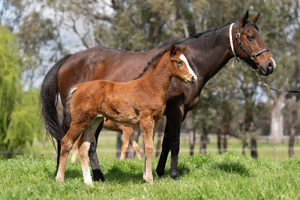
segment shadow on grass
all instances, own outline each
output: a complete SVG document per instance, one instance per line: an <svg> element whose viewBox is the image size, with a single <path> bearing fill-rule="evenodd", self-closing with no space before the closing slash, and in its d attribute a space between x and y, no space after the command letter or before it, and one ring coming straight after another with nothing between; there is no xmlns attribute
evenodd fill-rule
<svg viewBox="0 0 300 200"><path fill-rule="evenodd" d="M132 166L132 167L128 169L128 166L126 169L122 168L122 167L121 163L120 165L115 165L110 168L104 175L107 181L110 182L110 181L122 183L131 182L135 183L139 183L143 182L143 168L137 169L136 167ZM190 173L190 169L185 165L179 165L178 168L180 178L181 176L185 176ZM170 169L166 169L163 178L169 177L170 171ZM154 180L158 179L155 170L152 170Z"/></svg>
<svg viewBox="0 0 300 200"><path fill-rule="evenodd" d="M125 182L141 183L143 180L143 169L142 169L137 172L136 171L138 170L126 169L122 169L122 165L119 166L115 165L114 164L104 175L104 176L108 182L112 182L127 183Z"/></svg>
<svg viewBox="0 0 300 200"><path fill-rule="evenodd" d="M212 169L216 169L221 170L227 173L233 173L238 174L245 177L249 177L250 175L249 169L242 164L237 162L230 162L226 161L218 164L213 165Z"/></svg>
<svg viewBox="0 0 300 200"><path fill-rule="evenodd" d="M80 167L79 169L67 169L65 173L65 178L68 179L74 179L79 177L83 177L82 171Z"/></svg>

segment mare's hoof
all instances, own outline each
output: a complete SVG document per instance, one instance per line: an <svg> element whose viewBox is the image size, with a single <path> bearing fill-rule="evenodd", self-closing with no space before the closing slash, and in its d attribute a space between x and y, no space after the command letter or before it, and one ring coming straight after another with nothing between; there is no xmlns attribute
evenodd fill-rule
<svg viewBox="0 0 300 200"><path fill-rule="evenodd" d="M171 178L175 180L179 180L180 179L178 173L177 172L173 172L173 174L171 171L170 176Z"/></svg>
<svg viewBox="0 0 300 200"><path fill-rule="evenodd" d="M164 173L164 171L160 172L162 171L156 170L156 173L158 177L158 179L161 179L163 177Z"/></svg>
<svg viewBox="0 0 300 200"><path fill-rule="evenodd" d="M102 181L100 182L106 182L106 181L103 174L101 170L97 169L92 171L93 173L93 180L98 182Z"/></svg>
<svg viewBox="0 0 300 200"><path fill-rule="evenodd" d="M175 180L180 180L179 176L172 177L172 176L170 177Z"/></svg>

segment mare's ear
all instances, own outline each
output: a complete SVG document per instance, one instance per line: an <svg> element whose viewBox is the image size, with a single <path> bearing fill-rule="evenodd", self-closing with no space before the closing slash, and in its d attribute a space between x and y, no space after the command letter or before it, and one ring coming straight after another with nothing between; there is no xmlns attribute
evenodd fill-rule
<svg viewBox="0 0 300 200"><path fill-rule="evenodd" d="M186 45L182 47L181 48L180 50L182 53L186 50L187 46L188 45Z"/></svg>
<svg viewBox="0 0 300 200"><path fill-rule="evenodd" d="M254 23L256 23L260 15L260 13L259 13L250 20Z"/></svg>
<svg viewBox="0 0 300 200"><path fill-rule="evenodd" d="M243 28L247 22L249 14L249 10L247 10L245 14L241 20L240 22L242 26Z"/></svg>
<svg viewBox="0 0 300 200"><path fill-rule="evenodd" d="M177 52L176 51L177 48L175 43L174 42L170 48L170 57L171 57L175 56Z"/></svg>

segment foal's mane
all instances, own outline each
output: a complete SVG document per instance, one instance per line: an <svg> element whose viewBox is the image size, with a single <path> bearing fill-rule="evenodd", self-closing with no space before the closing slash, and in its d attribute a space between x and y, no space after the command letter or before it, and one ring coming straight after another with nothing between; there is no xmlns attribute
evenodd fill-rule
<svg viewBox="0 0 300 200"><path fill-rule="evenodd" d="M135 80L139 78L150 68L152 68L156 66L157 62L162 56L163 55L168 51L170 50L170 45L166 46L168 45L165 45L164 49L159 52L159 53L152 57L152 58L147 64L146 68L144 68L143 72L134 79L132 80Z"/></svg>

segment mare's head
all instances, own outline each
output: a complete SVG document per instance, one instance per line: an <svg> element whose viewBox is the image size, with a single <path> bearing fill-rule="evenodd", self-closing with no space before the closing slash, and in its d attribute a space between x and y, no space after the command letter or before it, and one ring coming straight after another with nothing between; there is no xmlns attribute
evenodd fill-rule
<svg viewBox="0 0 300 200"><path fill-rule="evenodd" d="M258 14L254 17L252 19L248 19L248 10L241 20L235 23L236 29L236 35L229 36L237 39L232 45L231 43L233 54L241 58L247 62L254 70L259 70L260 74L267 76L267 75L271 74L276 66L276 64L270 52L267 48L263 41L256 23L258 19L260 14ZM232 29L234 25L229 28Z"/></svg>
<svg viewBox="0 0 300 200"><path fill-rule="evenodd" d="M197 80L197 76L196 75L193 71L188 62L187 59L183 53L187 46L181 47L181 48L176 46L175 42L170 48L169 52L172 68L171 67L171 72L173 76L178 78L189 84L193 84Z"/></svg>

